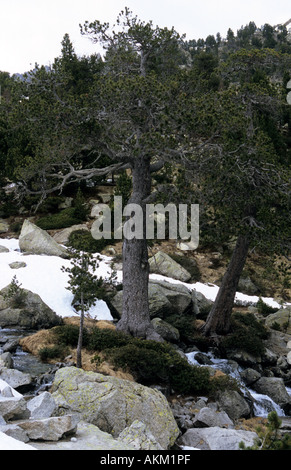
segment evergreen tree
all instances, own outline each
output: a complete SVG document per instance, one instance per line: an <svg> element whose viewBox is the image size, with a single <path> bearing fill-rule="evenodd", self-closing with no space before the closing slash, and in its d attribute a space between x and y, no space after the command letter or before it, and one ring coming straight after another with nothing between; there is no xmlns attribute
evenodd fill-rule
<svg viewBox="0 0 291 470"><path fill-rule="evenodd" d="M85 317L98 298L102 298L104 293L103 284L103 279L97 277L95 273L98 266L98 260L90 253L83 252L78 250L69 249L71 266L66 268L64 266L61 270L69 274L68 289L73 295L73 299L72 304L75 310L80 316L79 335L77 349L77 367L82 368L82 345L84 322Z"/></svg>

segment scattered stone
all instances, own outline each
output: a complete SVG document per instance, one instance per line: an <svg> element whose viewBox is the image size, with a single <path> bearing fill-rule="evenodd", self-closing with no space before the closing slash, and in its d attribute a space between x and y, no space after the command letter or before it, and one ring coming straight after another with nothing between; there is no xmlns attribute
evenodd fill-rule
<svg viewBox="0 0 291 470"><path fill-rule="evenodd" d="M56 314L53 310L44 303L39 295L32 292L26 289L19 288L17 295L17 297L13 296L9 297L9 286L7 286L0 291L0 327L13 327L11 326L23 327L29 329L42 329L49 328L61 324L62 318Z"/></svg>
<svg viewBox="0 0 291 470"><path fill-rule="evenodd" d="M45 391L39 395L28 401L27 407L30 412L30 417L33 419L38 419L47 418L51 417L56 409L56 404L50 392Z"/></svg>
<svg viewBox="0 0 291 470"><path fill-rule="evenodd" d="M289 412L291 411L291 398L286 389L283 379L278 377L262 377L253 384L253 388L256 392L268 395L271 399L279 405L284 411Z"/></svg>
<svg viewBox="0 0 291 470"><path fill-rule="evenodd" d="M193 421L193 427L197 428L212 427L218 426L222 428L226 428L230 427L234 425L233 421L230 419L226 412L222 411L218 412L208 407L203 407L198 413Z"/></svg>
<svg viewBox="0 0 291 470"><path fill-rule="evenodd" d="M64 415L66 416L52 417L45 419L31 419L23 421L18 422L18 426L25 431L30 440L53 441L57 441L63 437L76 433L77 425L80 419L78 415Z"/></svg>
<svg viewBox="0 0 291 470"><path fill-rule="evenodd" d="M180 337L179 330L173 326L163 320L159 318L154 318L151 322L153 325L155 330L161 337L167 341L171 342L176 343L179 341Z"/></svg>
<svg viewBox="0 0 291 470"><path fill-rule="evenodd" d="M24 262L20 262L16 261L9 264L9 265L11 269L18 269L26 267L28 265Z"/></svg>
<svg viewBox="0 0 291 470"><path fill-rule="evenodd" d="M3 397L1 393L0 398L0 416L6 421L13 420L22 419L27 417L27 413L26 400L22 396L18 397L12 396L14 397Z"/></svg>
<svg viewBox="0 0 291 470"><path fill-rule="evenodd" d="M267 316L264 324L270 328L272 328L275 324L279 326L281 330L290 335L291 333L291 305L290 307L284 308L281 309L274 313Z"/></svg>
<svg viewBox="0 0 291 470"><path fill-rule="evenodd" d="M12 388L16 389L25 385L30 385L33 381L32 377L29 373L25 373L19 370L15 369L8 369L4 368L0 370L0 375L1 379L9 384Z"/></svg>
<svg viewBox="0 0 291 470"><path fill-rule="evenodd" d="M9 252L9 249L7 247L0 245L0 253L5 253Z"/></svg>
<svg viewBox="0 0 291 470"><path fill-rule="evenodd" d="M3 219L0 219L0 233L7 233L9 230L9 225L7 221Z"/></svg>

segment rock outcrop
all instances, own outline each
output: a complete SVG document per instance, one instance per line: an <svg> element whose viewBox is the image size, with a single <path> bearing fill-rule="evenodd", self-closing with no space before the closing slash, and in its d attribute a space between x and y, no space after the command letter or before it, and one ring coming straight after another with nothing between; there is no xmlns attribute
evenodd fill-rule
<svg viewBox="0 0 291 470"><path fill-rule="evenodd" d="M52 395L58 407L57 414L68 413L78 413L82 420L95 425L104 432L108 432L115 438L135 421L140 419L145 424L160 446L164 449L171 448L179 434L178 428L168 403L164 395L157 390L146 387L137 383L92 372L88 372L72 367L59 369L56 374L52 389Z"/></svg>
<svg viewBox="0 0 291 470"><path fill-rule="evenodd" d="M15 326L30 329L46 329L61 324L62 320L53 310L44 303L39 295L34 293L29 290L18 287L16 292L9 293L10 284L0 291L0 327L11 327Z"/></svg>

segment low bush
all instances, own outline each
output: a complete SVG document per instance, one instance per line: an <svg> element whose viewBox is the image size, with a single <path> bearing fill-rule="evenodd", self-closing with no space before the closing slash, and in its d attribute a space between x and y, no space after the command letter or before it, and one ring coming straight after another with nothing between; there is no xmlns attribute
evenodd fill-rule
<svg viewBox="0 0 291 470"><path fill-rule="evenodd" d="M59 344L67 346L76 347L78 343L79 331L79 326L77 325L73 325L67 324L69 325L63 325L55 327L53 331L54 331L54 335L56 339ZM89 334L87 329L83 327L83 346L86 346L88 343Z"/></svg>
<svg viewBox="0 0 291 470"><path fill-rule="evenodd" d="M93 238L90 231L84 230L75 230L70 234L68 242L69 246L74 249L84 251L91 253L98 253L102 251L109 243L111 244L113 240L107 240L103 238L99 240Z"/></svg>
<svg viewBox="0 0 291 470"><path fill-rule="evenodd" d="M259 313L264 316L268 316L269 314L274 313L279 310L277 309L279 308L274 308L266 304L260 297L256 305L257 308Z"/></svg>
<svg viewBox="0 0 291 470"><path fill-rule="evenodd" d="M206 393L211 389L209 369L193 366L167 343L160 343L155 341L141 340L135 338L129 343L123 346L102 351L106 358L117 367L130 372L134 377L136 381L145 385L151 385L161 383L165 384L178 393Z"/></svg>
<svg viewBox="0 0 291 470"><path fill-rule="evenodd" d="M54 345L49 347L45 347L39 350L38 354L40 358L43 362L49 361L51 359L55 359L62 360L64 359L68 352L67 348L63 345Z"/></svg>
<svg viewBox="0 0 291 470"><path fill-rule="evenodd" d="M263 340L267 339L269 335L268 331L263 324L256 320L253 314L243 314L235 311L231 320L231 333L221 341L221 346L227 350L239 349L254 355L259 356L264 353L265 348L263 342Z"/></svg>
<svg viewBox="0 0 291 470"><path fill-rule="evenodd" d="M50 215L45 216L38 219L36 223L38 227L44 230L50 230L66 228L79 223L83 221L75 215L75 207L71 207L65 209L58 213Z"/></svg>

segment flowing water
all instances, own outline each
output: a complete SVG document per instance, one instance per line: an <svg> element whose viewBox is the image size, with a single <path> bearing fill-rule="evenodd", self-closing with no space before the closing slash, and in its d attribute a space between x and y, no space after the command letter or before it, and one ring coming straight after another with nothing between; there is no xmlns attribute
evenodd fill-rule
<svg viewBox="0 0 291 470"><path fill-rule="evenodd" d="M279 417L285 417L285 413L279 405L272 400L269 396L262 394L256 392L249 388L243 383L241 379L240 374L243 370L236 362L225 359L220 359L215 357L212 353L207 353L209 354L204 354L212 361L211 368L218 369L230 376L234 378L238 383L241 389L244 394L249 393L254 401L254 412L255 416L260 417L267 417L271 411L276 411ZM186 355L190 364L202 366L195 358L197 352L191 352ZM291 397L291 388L286 387L287 392Z"/></svg>
<svg viewBox="0 0 291 470"><path fill-rule="evenodd" d="M24 352L19 345L14 352L10 354L12 355L14 369L18 370L25 373L29 373L34 380L34 386L31 388L35 388L35 393L40 390L37 379L40 376L47 373L51 368L51 364L44 363L30 353ZM21 337L30 335L36 332L32 331L23 330L19 328L0 328L0 354L3 352L1 345L7 340L19 339Z"/></svg>

